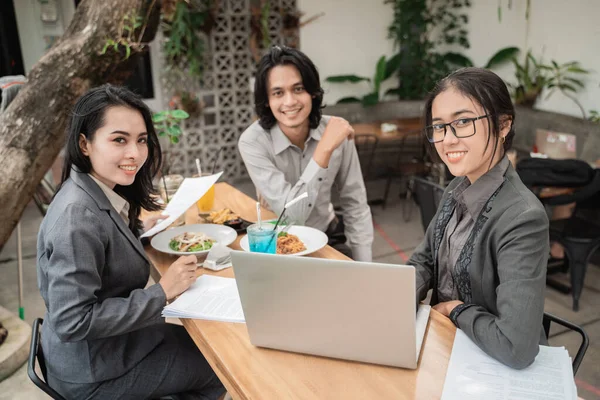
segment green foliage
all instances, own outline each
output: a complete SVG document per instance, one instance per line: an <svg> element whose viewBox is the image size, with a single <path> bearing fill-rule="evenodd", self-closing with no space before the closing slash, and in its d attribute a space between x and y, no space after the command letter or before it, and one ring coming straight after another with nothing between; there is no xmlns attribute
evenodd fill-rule
<svg viewBox="0 0 600 400"><path fill-rule="evenodd" d="M589 120L596 123L600 123L600 112L599 112L596 110L589 110L590 115Z"/></svg>
<svg viewBox="0 0 600 400"><path fill-rule="evenodd" d="M180 0L177 4L173 15L170 21L163 20L163 31L165 36L164 53L167 64L172 68L188 68L190 74L199 78L202 76L203 71L205 44L204 38L199 34L202 30L208 18L210 10L210 1L206 0L191 2Z"/></svg>
<svg viewBox="0 0 600 400"><path fill-rule="evenodd" d="M546 98L549 98L554 92L558 91L575 102L580 109L584 118L586 117L585 111L578 100L573 96L580 90L584 88L585 83L578 77L589 74L589 71L581 67L579 62L573 61L562 64L558 64L555 60L551 60L550 64L545 64L535 58L529 50L523 63L519 63L517 59L513 57L513 63L516 69L515 76L517 81L516 84L509 84L513 91L512 95L516 104L521 104L526 106L533 107L537 99L545 89L547 93Z"/></svg>
<svg viewBox="0 0 600 400"><path fill-rule="evenodd" d="M399 79L399 86L387 93L398 95L400 99L422 99L432 89L436 82L444 77L457 67L472 65L469 59L459 53L453 52L443 53L437 50L441 46L454 46L465 49L470 47L467 28L468 18L465 9L471 6L470 0L384 0L388 4L392 4L394 12L394 18L392 23L388 28L388 38L393 39L398 58L395 71Z"/></svg>
<svg viewBox="0 0 600 400"><path fill-rule="evenodd" d="M510 62L517 56L520 51L520 49L516 47L507 47L497 51L488 61L484 68L488 69L492 69L497 67L508 62Z"/></svg>
<svg viewBox="0 0 600 400"><path fill-rule="evenodd" d="M120 49L122 46L124 53L124 59L128 59L130 56L132 51L140 51L146 45L140 42L143 35L145 27L145 18L136 12L132 12L124 16L119 26L119 32L116 40L114 39L107 38L104 46L100 53L102 55L106 54L109 49L111 49L120 54Z"/></svg>
<svg viewBox="0 0 600 400"><path fill-rule="evenodd" d="M180 125L181 122L189 117L188 113L182 110L167 110L159 112L153 114L152 119L159 137L168 136L172 144L175 144L179 142L179 137L182 133Z"/></svg>
<svg viewBox="0 0 600 400"><path fill-rule="evenodd" d="M262 42L263 48L268 49L271 45L271 41L270 37L269 32L268 22L271 9L269 0L266 0L262 6L261 11L260 22L262 34Z"/></svg>
<svg viewBox="0 0 600 400"><path fill-rule="evenodd" d="M387 61L385 56L381 56L377 62L373 79L355 75L340 75L327 77L325 81L332 83L356 83L365 81L372 83L371 91L360 98L356 97L345 97L337 101L338 104L347 103L360 102L366 107L372 106L378 103L381 98L381 83L389 78L396 69L398 61L398 57L394 56Z"/></svg>

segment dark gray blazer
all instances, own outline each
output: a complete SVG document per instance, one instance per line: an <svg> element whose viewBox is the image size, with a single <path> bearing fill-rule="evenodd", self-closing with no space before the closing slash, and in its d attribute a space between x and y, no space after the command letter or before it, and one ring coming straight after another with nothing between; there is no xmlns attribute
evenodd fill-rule
<svg viewBox="0 0 600 400"><path fill-rule="evenodd" d="M460 313L456 323L483 351L503 363L514 368L524 368L533 362L539 350L538 345L547 343L542 326L546 274L549 249L549 222L543 206L531 191L524 186L513 167L509 166L501 186L484 207L456 263L464 263L469 273L473 305ZM439 207L426 232L425 239L415 250L408 263L416 267L417 301L422 301L430 288L437 289L438 266L436 257L440 242L452 211L450 193L464 178L456 178L450 184L444 194ZM438 298L434 292L433 299Z"/></svg>
<svg viewBox="0 0 600 400"><path fill-rule="evenodd" d="M74 383L90 383L119 377L137 364L163 340L163 333L151 326L165 322L160 314L167 300L159 283L144 289L149 277L150 265L140 241L135 237L99 187L87 174L72 171L70 179L66 181L52 202L40 227L37 252L38 284L47 309L41 334L43 351L49 373L61 380Z"/></svg>

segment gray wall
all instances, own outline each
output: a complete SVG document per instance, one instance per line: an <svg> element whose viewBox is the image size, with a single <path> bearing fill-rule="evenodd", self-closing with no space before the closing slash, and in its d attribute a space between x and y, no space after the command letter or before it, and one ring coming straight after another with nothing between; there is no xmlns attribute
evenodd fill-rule
<svg viewBox="0 0 600 400"><path fill-rule="evenodd" d="M515 124L516 133L513 146L518 149L531 150L535 141L536 129L547 129L557 132L573 134L576 136L577 154L578 158L588 162L593 162L600 158L600 124L567 115L531 109L523 107L517 107L517 111Z"/></svg>

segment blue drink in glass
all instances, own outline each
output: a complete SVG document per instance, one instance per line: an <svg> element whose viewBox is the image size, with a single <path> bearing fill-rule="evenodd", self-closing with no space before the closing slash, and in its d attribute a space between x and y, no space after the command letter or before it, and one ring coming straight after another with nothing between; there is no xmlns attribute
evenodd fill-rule
<svg viewBox="0 0 600 400"><path fill-rule="evenodd" d="M252 224L247 229L247 233L250 251L253 252L276 254L277 240L277 232L273 229L275 225L269 224L262 224L262 228L259 228L258 224Z"/></svg>

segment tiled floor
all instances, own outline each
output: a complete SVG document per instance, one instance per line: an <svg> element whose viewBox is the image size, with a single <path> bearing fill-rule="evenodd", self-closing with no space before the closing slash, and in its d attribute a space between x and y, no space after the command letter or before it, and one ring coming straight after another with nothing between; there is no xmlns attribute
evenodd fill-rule
<svg viewBox="0 0 600 400"><path fill-rule="evenodd" d="M589 400L600 400L600 268L589 265L585 288L581 300L580 311L576 313L571 310L571 297L549 288L546 293L546 311L550 312L583 326L590 338L590 345L576 378L580 397ZM374 261L386 263L404 263L423 237L418 211L415 206L408 222L402 220L402 209L403 203L395 192L390 195L388 207L384 210L379 205L372 208L373 218L375 225L375 239L373 249ZM22 221L24 266L24 301L26 321L30 323L38 316L43 316L45 307L37 288L35 263L36 241L37 230L42 218L35 206L31 205L27 209ZM0 254L0 273L2 283L0 287L0 304L17 314L18 306L16 248L16 240L14 235ZM0 399L48 399L28 380L25 364L17 373L0 383ZM558 331L552 332L551 345L565 345L574 356L578 345L578 339L575 334ZM238 187L253 197L254 190L251 183L240 183ZM382 187L377 186L369 191L377 196ZM568 276L558 277L568 281Z"/></svg>

